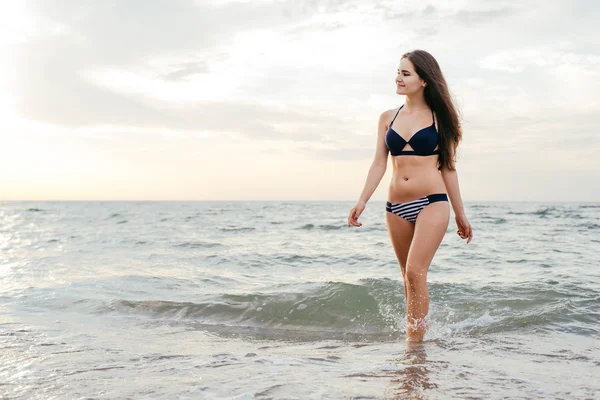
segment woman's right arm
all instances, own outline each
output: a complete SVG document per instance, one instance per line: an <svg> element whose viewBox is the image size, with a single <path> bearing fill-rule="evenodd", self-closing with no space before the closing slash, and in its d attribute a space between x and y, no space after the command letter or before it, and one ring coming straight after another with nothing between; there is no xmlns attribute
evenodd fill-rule
<svg viewBox="0 0 600 400"><path fill-rule="evenodd" d="M387 122L390 116L389 110L382 113L379 118L377 136L375 156L370 168L368 174L363 190L356 205L351 210L348 217L348 225L362 227L362 223L358 222L358 218L365 209L366 204L379 184L386 171L388 155L389 152L385 143L385 135L387 131Z"/></svg>
<svg viewBox="0 0 600 400"><path fill-rule="evenodd" d="M366 204L378 186L386 171L389 151L385 143L385 135L388 129L387 125L389 120L390 115L389 114L390 110L387 110L380 115L378 124L375 156L368 173L364 188L359 198L358 203Z"/></svg>

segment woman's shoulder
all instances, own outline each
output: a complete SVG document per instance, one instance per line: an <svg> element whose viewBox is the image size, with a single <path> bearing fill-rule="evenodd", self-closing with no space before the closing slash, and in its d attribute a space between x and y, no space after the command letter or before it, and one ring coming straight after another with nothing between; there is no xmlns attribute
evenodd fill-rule
<svg viewBox="0 0 600 400"><path fill-rule="evenodd" d="M387 109L383 111L380 115L380 121L385 124L386 130L390 126L393 119L396 113L399 109L399 107L395 108L389 109Z"/></svg>

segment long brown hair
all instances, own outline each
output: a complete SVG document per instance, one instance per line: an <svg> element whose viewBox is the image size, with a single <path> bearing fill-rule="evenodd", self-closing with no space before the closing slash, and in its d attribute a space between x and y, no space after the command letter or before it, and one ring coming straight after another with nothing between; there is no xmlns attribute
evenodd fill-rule
<svg viewBox="0 0 600 400"><path fill-rule="evenodd" d="M402 55L401 59L408 58L414 66L416 74L427 83L424 89L424 97L427 104L435 113L437 121L436 127L440 137L438 165L438 169L447 168L450 170L455 170L456 155L456 150L462 138L462 131L458 111L454 104L445 79L438 63L434 57L426 51L422 50L413 50ZM454 158L451 160L451 149L454 149Z"/></svg>

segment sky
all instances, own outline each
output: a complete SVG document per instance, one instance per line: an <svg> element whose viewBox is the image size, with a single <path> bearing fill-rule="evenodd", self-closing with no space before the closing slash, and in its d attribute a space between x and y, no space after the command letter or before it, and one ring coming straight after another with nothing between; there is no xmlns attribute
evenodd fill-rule
<svg viewBox="0 0 600 400"><path fill-rule="evenodd" d="M438 60L462 118L463 140L459 146L457 167L462 200L466 201L600 201L600 34L600 4L592 0L442 0L438 1L304 0L27 0L1 3L0 19L0 124L0 200L358 200L375 153L378 118L383 111L401 106L405 98L395 93L395 74L402 54L413 49L427 50ZM392 172L391 155L386 173L370 201L386 201Z"/></svg>

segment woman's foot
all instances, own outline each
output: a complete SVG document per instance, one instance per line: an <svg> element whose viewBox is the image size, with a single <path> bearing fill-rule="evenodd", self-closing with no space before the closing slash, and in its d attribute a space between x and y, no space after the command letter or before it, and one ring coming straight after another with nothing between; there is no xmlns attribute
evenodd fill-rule
<svg viewBox="0 0 600 400"><path fill-rule="evenodd" d="M423 338L421 337L412 337L407 335L406 340L406 342L411 343L421 343L423 342Z"/></svg>
<svg viewBox="0 0 600 400"><path fill-rule="evenodd" d="M406 334L406 340L412 342L419 342L423 341L424 336L426 332L430 325L423 319L418 319L416 324L412 324L407 321Z"/></svg>

